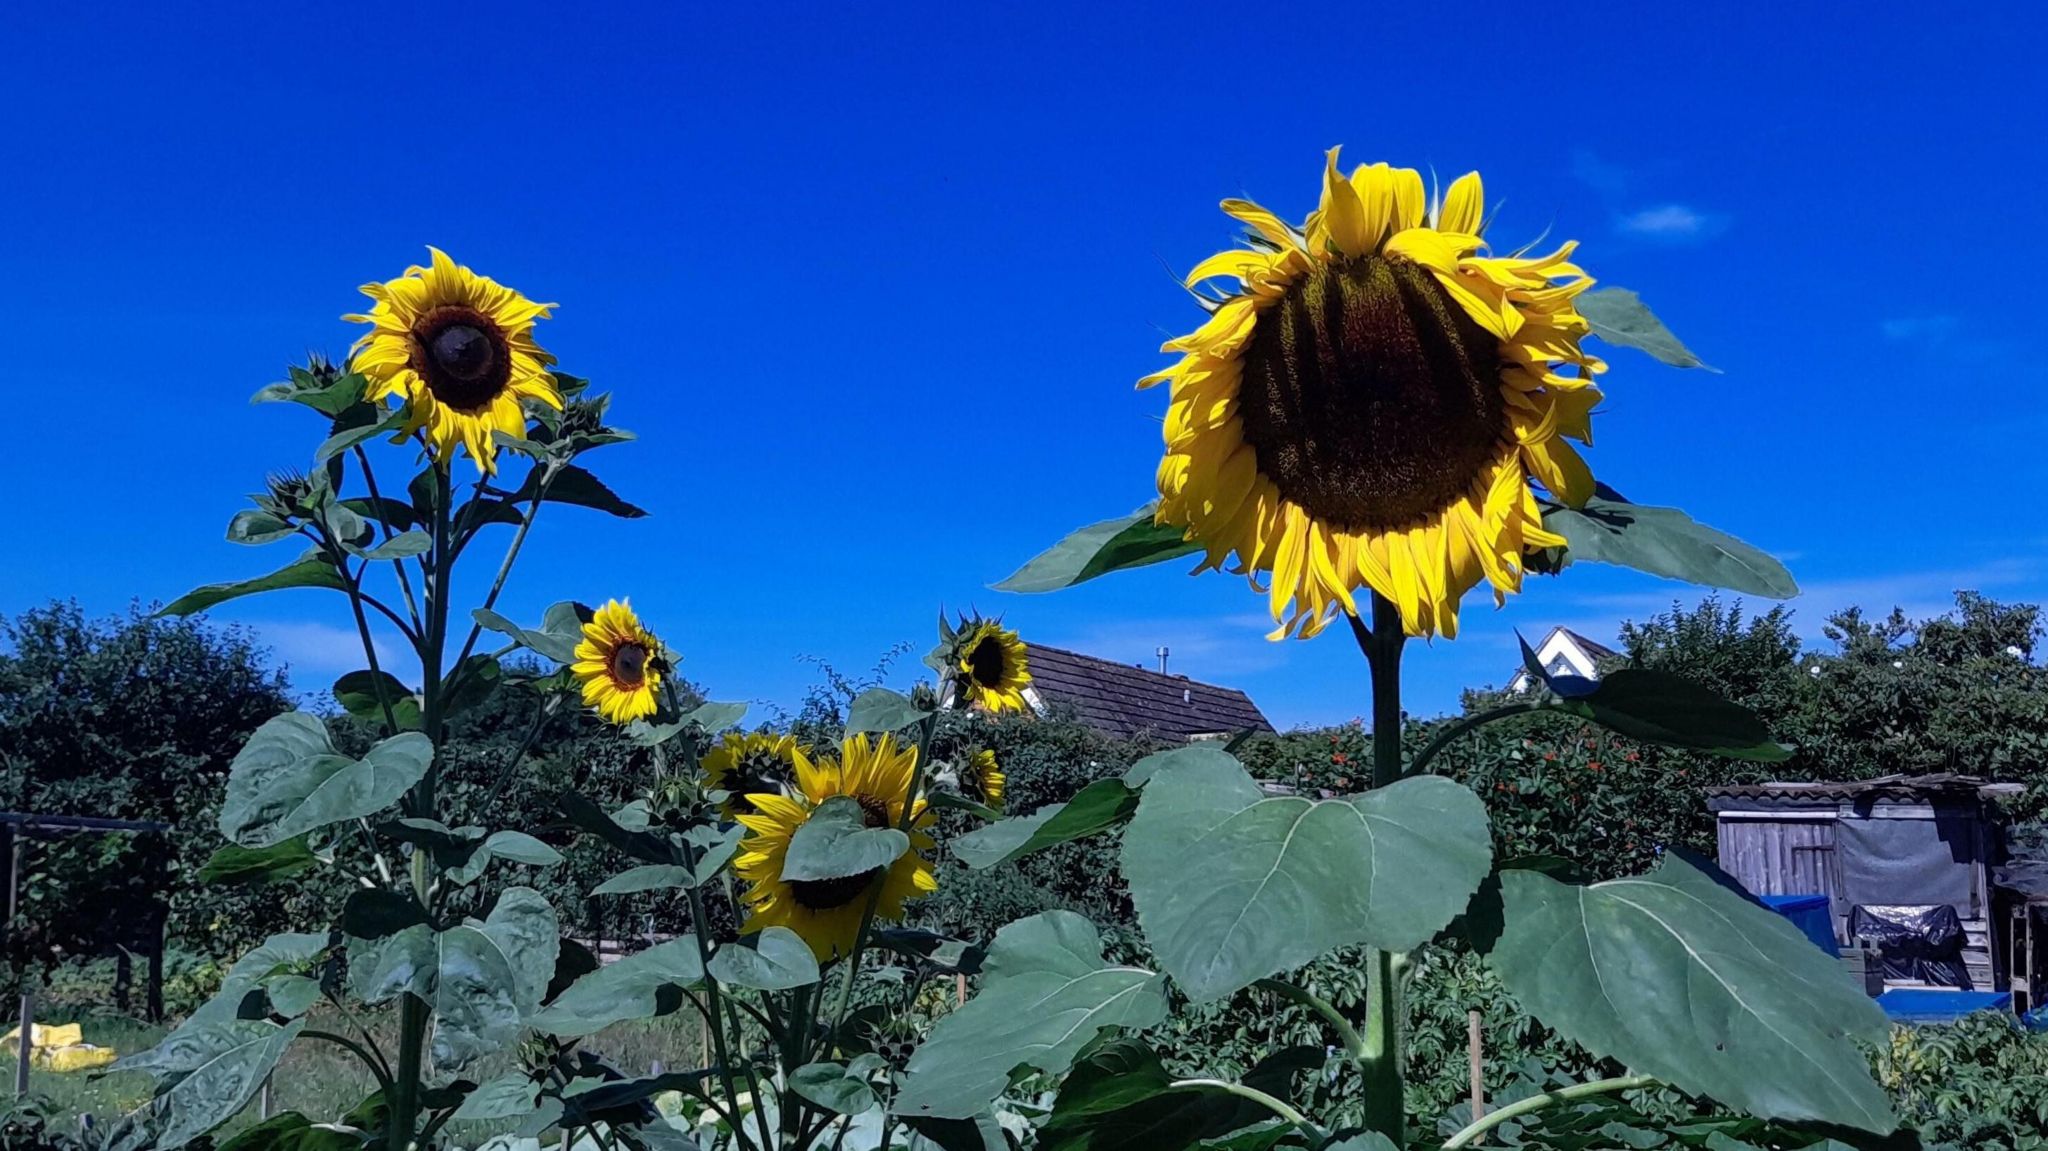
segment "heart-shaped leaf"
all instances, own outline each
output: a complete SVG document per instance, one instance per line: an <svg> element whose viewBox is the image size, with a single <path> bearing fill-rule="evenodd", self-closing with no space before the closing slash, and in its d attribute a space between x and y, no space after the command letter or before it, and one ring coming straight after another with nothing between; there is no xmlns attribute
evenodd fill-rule
<svg viewBox="0 0 2048 1151"><path fill-rule="evenodd" d="M1633 504L1609 494L1592 496L1581 509L1555 504L1545 506L1541 517L1545 529L1566 537L1566 560L1607 563L1687 582L1781 600L1798 595L1797 583L1782 563L1763 551L1731 535L1699 523L1679 509Z"/></svg>
<svg viewBox="0 0 2048 1151"><path fill-rule="evenodd" d="M164 1151L171 1151L210 1131L240 1112L251 1100L305 1024L301 1019L283 1027L266 1020L227 1020L179 1029L175 1045L170 1037L153 1052L163 1057L146 1068L169 1086L158 1096L154 1111L164 1119L153 1146ZM121 1071L135 1066L124 1060L113 1068Z"/></svg>
<svg viewBox="0 0 2048 1151"><path fill-rule="evenodd" d="M684 890L694 886L691 870L680 865L656 864L632 868L613 877L590 891L593 896L628 894L657 890Z"/></svg>
<svg viewBox="0 0 2048 1151"><path fill-rule="evenodd" d="M1607 287L1584 293L1577 298L1576 305L1595 335L1611 344L1640 350L1668 365L1681 368L1703 368L1713 371L1688 349L1630 289Z"/></svg>
<svg viewBox="0 0 2048 1151"><path fill-rule="evenodd" d="M1185 538L1184 528L1154 523L1155 502L1123 517L1102 521L1077 530L997 584L994 590L1021 593L1046 592L1068 587L1114 571L1144 566L1184 556L1200 550L1200 545Z"/></svg>
<svg viewBox="0 0 2048 1151"><path fill-rule="evenodd" d="M1235 761L1202 758L1172 763L1153 773L1122 843L1122 864L1145 935L1160 963L1192 999L1200 1003L1230 994L1263 977L1298 966L1336 947L1360 943L1397 951L1417 947L1461 913L1491 866L1489 830L1484 805L1469 789L1441 777L1417 777L1356 797L1323 801L1267 794Z"/></svg>
<svg viewBox="0 0 2048 1151"><path fill-rule="evenodd" d="M865 814L857 799L844 795L830 797L817 807L791 837L781 876L788 881L812 881L854 876L887 867L910 848L906 833L894 828L871 828L866 826Z"/></svg>
<svg viewBox="0 0 2048 1151"><path fill-rule="evenodd" d="M202 883L257 885L283 879L302 872L318 861L303 837L294 837L261 849L249 849L230 843L216 849L198 873Z"/></svg>
<svg viewBox="0 0 2048 1151"><path fill-rule="evenodd" d="M955 838L950 846L955 856L972 869L987 869L1049 847L1103 832L1123 823L1136 808L1139 794L1117 778L1094 780L1065 804L1048 805L1029 815L1004 819Z"/></svg>
<svg viewBox="0 0 2048 1151"><path fill-rule="evenodd" d="M347 586L328 560L308 557L266 575L246 580L211 584L195 589L159 610L158 615L183 616L194 614L234 599L271 590L306 587L345 590Z"/></svg>
<svg viewBox="0 0 2048 1151"><path fill-rule="evenodd" d="M705 974L695 937L684 936L624 957L580 977L528 1022L535 1029L559 1036L574 1037L592 1034L618 1021L651 1018L682 1005L681 988L695 986Z"/></svg>
<svg viewBox="0 0 2048 1151"><path fill-rule="evenodd" d="M574 661L574 651L578 636L544 630L525 629L493 609L479 608L472 611L473 620L482 627L510 637L534 653L554 662L566 664Z"/></svg>
<svg viewBox="0 0 2048 1151"><path fill-rule="evenodd" d="M984 964L980 994L940 1019L910 1060L892 1111L907 1116L966 1119L982 1111L1003 1092L1013 1069L1024 1063L1054 1077L1064 1072L1075 1055L1104 1028L1143 1028L1162 1022L1167 1011L1163 980L1156 972L1106 963L1097 929L1084 918L1066 911L1050 911L1007 925L996 933Z"/></svg>
<svg viewBox="0 0 2048 1151"><path fill-rule="evenodd" d="M1882 1133L1897 1125L1886 1098L1853 1040L1881 1043L1887 1031L1885 1015L1792 923L1737 890L1719 873L1673 853L1650 874L1577 888L1532 870L1507 870L1500 876L1506 924L1488 959L1522 1007L1547 1025L1599 1055L1760 1117L1834 1123Z"/></svg>
<svg viewBox="0 0 2048 1151"><path fill-rule="evenodd" d="M1768 727L1754 713L1685 678L1652 669L1622 668L1597 679L1548 673L1524 640L1521 644L1525 668L1557 698L1552 707L1582 717L1627 736L1647 742L1706 751L1738 759L1762 762L1781 762L1789 758L1793 749L1772 739Z"/></svg>
<svg viewBox="0 0 2048 1151"><path fill-rule="evenodd" d="M790 1086L797 1094L830 1112L843 1115L861 1115L880 1104L870 1079L883 1063L880 1057L871 1054L858 1057L851 1066L834 1063L813 1063L797 1068L790 1076Z"/></svg>
<svg viewBox="0 0 2048 1151"><path fill-rule="evenodd" d="M219 821L222 834L242 847L263 848L330 824L372 815L392 805L421 778L433 756L433 746L422 733L403 733L377 743L360 759L351 759L334 749L322 719L303 712L284 712L261 725L233 761Z"/></svg>
<svg viewBox="0 0 2048 1151"><path fill-rule="evenodd" d="M1060 1087L1054 1108L1041 1130L1039 1144L1043 1151L1151 1151L1156 1148L1190 1148L1272 1117L1262 1105L1213 1086L1173 1086L1179 1077L1170 1074L1150 1047L1136 1039L1120 1038L1101 1043L1076 1060L1072 1071ZM1284 1100L1292 1096L1291 1082L1296 1072L1321 1068L1327 1060L1323 1048L1293 1046L1267 1057L1243 1077L1244 1085Z"/></svg>
<svg viewBox="0 0 2048 1151"><path fill-rule="evenodd" d="M820 972L814 953L797 933L785 927L770 926L750 941L744 940L722 945L712 957L708 969L711 976L725 984L766 991L786 990L819 982Z"/></svg>
<svg viewBox="0 0 2048 1151"><path fill-rule="evenodd" d="M848 734L893 732L920 722L930 713L919 707L906 696L887 688L875 687L862 692L850 703L845 729Z"/></svg>

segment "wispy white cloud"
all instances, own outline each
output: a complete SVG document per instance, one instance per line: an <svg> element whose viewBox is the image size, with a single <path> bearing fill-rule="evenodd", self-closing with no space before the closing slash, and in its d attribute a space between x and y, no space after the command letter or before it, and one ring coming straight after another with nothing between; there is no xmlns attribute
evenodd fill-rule
<svg viewBox="0 0 2048 1151"><path fill-rule="evenodd" d="M1706 238L1722 231L1726 222L1724 218L1706 213L1684 204L1670 203L1641 209L1619 216L1616 221L1616 229L1625 234L1666 241L1688 241Z"/></svg>
<svg viewBox="0 0 2048 1151"><path fill-rule="evenodd" d="M1961 325L1959 319L1952 315L1935 314L1896 317L1882 321L1881 328L1883 334L1888 340L1925 342L1938 345L1946 342L1955 335Z"/></svg>
<svg viewBox="0 0 2048 1151"><path fill-rule="evenodd" d="M302 691L320 692L342 674L363 668L367 662L356 630L313 621L251 621L250 626L288 669L295 687ZM381 635L376 644L379 667L403 678L417 673L417 664L410 651Z"/></svg>

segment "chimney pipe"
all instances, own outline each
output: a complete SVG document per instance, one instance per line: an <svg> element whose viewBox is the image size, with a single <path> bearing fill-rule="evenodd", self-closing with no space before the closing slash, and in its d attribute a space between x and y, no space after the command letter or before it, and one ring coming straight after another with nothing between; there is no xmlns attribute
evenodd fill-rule
<svg viewBox="0 0 2048 1151"><path fill-rule="evenodd" d="M1169 648L1163 645L1156 648L1156 655L1158 659L1158 671L1162 674L1167 673L1167 665L1169 654Z"/></svg>

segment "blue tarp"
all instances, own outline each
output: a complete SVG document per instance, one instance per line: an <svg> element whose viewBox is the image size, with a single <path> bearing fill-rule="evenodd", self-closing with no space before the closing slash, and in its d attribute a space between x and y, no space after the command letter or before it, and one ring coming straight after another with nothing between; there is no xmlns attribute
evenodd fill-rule
<svg viewBox="0 0 2048 1151"><path fill-rule="evenodd" d="M1876 1002L1892 1020L1904 1023L1948 1023L1979 1011L1989 1010L2010 1011L2012 998L2010 992L1993 992L1921 989L1892 989L1877 997Z"/></svg>
<svg viewBox="0 0 2048 1151"><path fill-rule="evenodd" d="M1833 957L1841 954L1836 942L1828 895L1820 894L1799 894L1795 895L1767 895L1759 897L1763 903L1788 919L1819 947Z"/></svg>

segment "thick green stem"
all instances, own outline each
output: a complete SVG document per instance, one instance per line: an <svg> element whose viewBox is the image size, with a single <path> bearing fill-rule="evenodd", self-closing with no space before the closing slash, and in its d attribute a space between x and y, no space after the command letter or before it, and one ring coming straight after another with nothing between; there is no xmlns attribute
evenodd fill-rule
<svg viewBox="0 0 2048 1151"><path fill-rule="evenodd" d="M1502 1123L1551 1106L1593 1096L1655 1086L1659 1082L1654 1076L1634 1075L1571 1085L1516 1101L1488 1113L1459 1131L1443 1144L1444 1151L1453 1151L1473 1144L1489 1130Z"/></svg>
<svg viewBox="0 0 2048 1151"><path fill-rule="evenodd" d="M1403 1018L1395 954L1377 949L1367 950L1366 1018L1358 1060L1363 1081L1365 1125L1387 1137L1396 1146L1405 1146L1405 1111L1401 1040ZM1402 778L1402 717L1399 672L1405 633L1398 608L1376 592L1372 597L1373 619L1370 629L1356 616L1348 617L1371 672L1373 787L1390 787Z"/></svg>
<svg viewBox="0 0 2048 1151"><path fill-rule="evenodd" d="M453 558L450 548L450 482L445 460L432 464L435 490L431 579L423 590L426 600L426 633L420 646L422 673L422 729L434 745L434 759L408 797L408 809L419 818L435 818L438 763L443 736L443 709L446 696L442 679ZM429 1013L427 1003L409 993L400 996L399 1064L391 1097L388 1148L401 1151L412 1143L418 1126L422 1064ZM416 846L411 856L410 877L413 893L420 906L431 913L433 863L431 851Z"/></svg>

